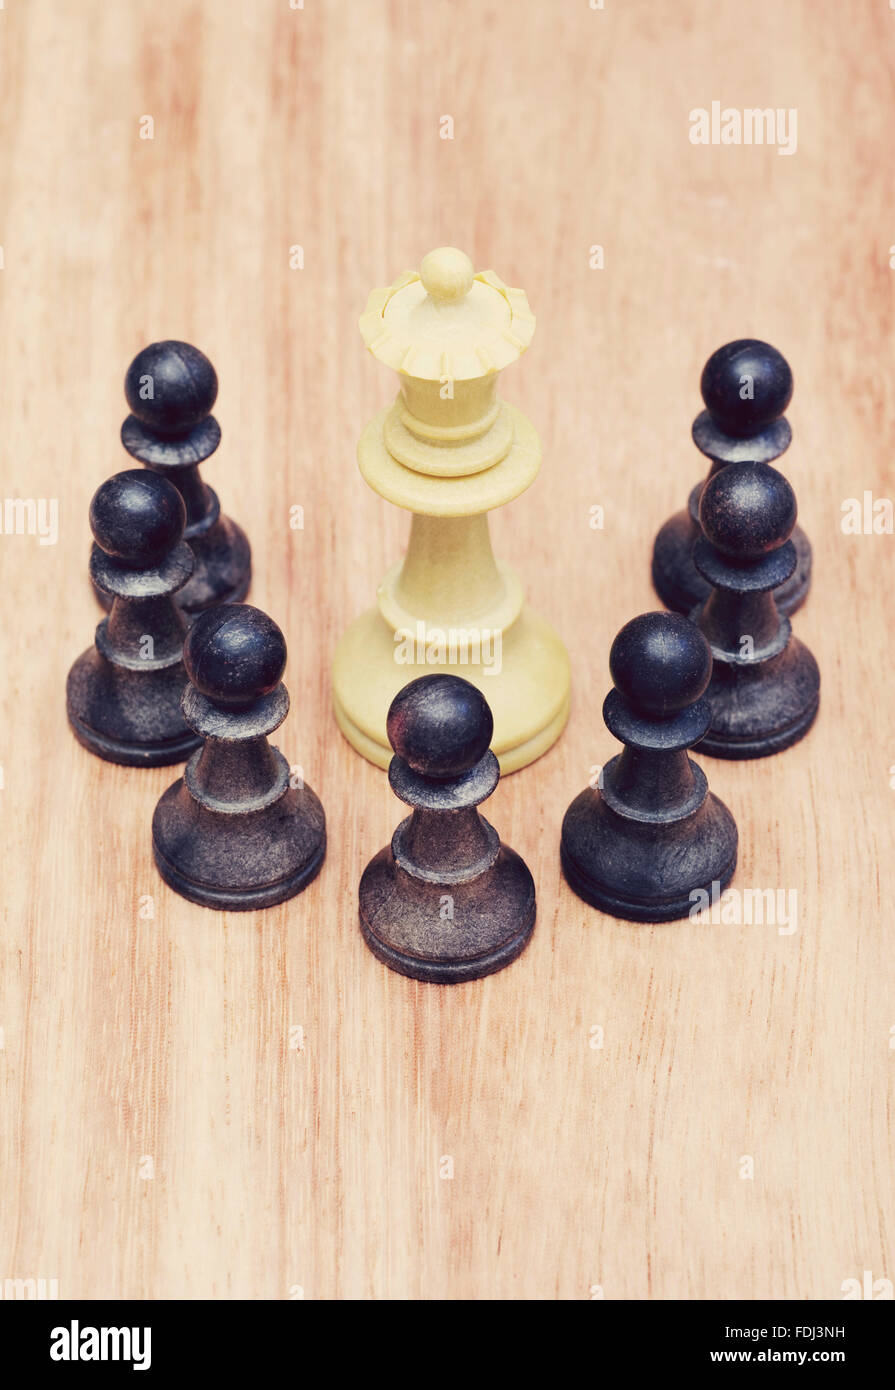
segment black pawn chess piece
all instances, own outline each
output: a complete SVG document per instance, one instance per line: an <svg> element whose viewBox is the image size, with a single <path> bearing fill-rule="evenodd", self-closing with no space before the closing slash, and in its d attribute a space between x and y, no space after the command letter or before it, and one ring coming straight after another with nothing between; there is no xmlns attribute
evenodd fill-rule
<svg viewBox="0 0 895 1390"><path fill-rule="evenodd" d="M603 716L608 728L626 747L604 767L599 787L587 787L569 806L561 829L561 862L568 884L587 902L619 918L645 922L662 922L688 916L709 895L714 899L729 883L736 865L738 836L735 823L727 807L709 791L703 770L689 758L687 750L702 739L712 717L705 695L712 669L712 656L698 629L681 615L655 612L639 616L622 627L610 650L610 669L614 684L603 705Z"/></svg>
<svg viewBox="0 0 895 1390"><path fill-rule="evenodd" d="M301 891L319 872L326 852L325 813L315 793L307 785L294 785L286 759L267 739L289 712L289 697L281 679L287 658L283 633L266 614L248 605L223 605L198 616L188 631L183 658L190 683L183 692L183 713L203 745L187 764L183 777L167 789L158 802L151 825L155 861L164 880L183 897L202 905L231 911L263 908L285 901Z"/></svg>
<svg viewBox="0 0 895 1390"><path fill-rule="evenodd" d="M783 415L792 397L793 377L785 358L773 347L757 339L741 339L722 346L709 358L702 373L701 390L706 407L693 422L692 436L697 446L711 461L709 479L730 463L749 461L769 462L780 456L791 443L791 427ZM659 531L654 546L652 566L653 581L660 598L670 608L685 614L708 596L709 588L693 562L692 551L699 536L698 503L706 480L701 480L691 491L686 509L673 515ZM774 592L779 611L790 614L803 604L810 588L812 552L808 537L798 526L792 536L798 560L792 575Z"/></svg>
<svg viewBox="0 0 895 1390"><path fill-rule="evenodd" d="M200 743L182 716L181 696L187 679L181 656L187 622L173 598L189 579L194 564L190 546L183 541L185 510L179 491L163 478L135 468L115 475L100 486L90 503L90 521L95 539L90 561L90 575L96 587L110 599L111 612L96 628L95 645L81 655L70 670L67 683L67 709L71 727L82 745L106 760L132 766L158 766L184 760Z"/></svg>
<svg viewBox="0 0 895 1390"><path fill-rule="evenodd" d="M494 723L486 700L475 686L454 675L434 674L412 681L395 696L387 716L387 733L394 752L388 777L394 793L414 810L397 828L390 844L370 861L361 878L359 896L361 931L373 954L391 969L418 980L446 984L475 980L507 966L524 950L534 929L536 909L534 881L524 861L504 843L476 808L493 792L500 778L498 760L489 749Z"/></svg>
<svg viewBox="0 0 895 1390"><path fill-rule="evenodd" d="M711 727L700 748L706 753L730 759L756 758L779 752L801 739L812 725L818 711L820 678L816 661L807 647L792 635L790 620L778 610L772 596L798 565L796 549L791 539L796 517L796 498L788 481L768 463L751 463L732 464L710 480L703 491L699 513L703 533L694 550L695 563L710 587L709 597L691 614L712 648L714 667L708 696L712 709Z"/></svg>
<svg viewBox="0 0 895 1390"><path fill-rule="evenodd" d="M177 600L190 616L218 604L240 602L248 592L251 574L251 550L246 535L234 521L221 513L218 497L200 476L199 465L217 449L221 436L220 426L211 413L218 391L217 376L209 359L191 344L170 340L148 345L132 362L125 378L125 394L132 413L124 420L120 439L129 453L149 468L165 475L179 490L186 506L187 522L185 536L197 560L193 575Z"/></svg>

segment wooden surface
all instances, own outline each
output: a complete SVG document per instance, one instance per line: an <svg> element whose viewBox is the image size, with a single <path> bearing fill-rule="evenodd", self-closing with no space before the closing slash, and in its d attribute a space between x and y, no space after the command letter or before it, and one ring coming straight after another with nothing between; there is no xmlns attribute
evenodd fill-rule
<svg viewBox="0 0 895 1390"><path fill-rule="evenodd" d="M842 500L895 495L891 160L895 15L885 5L716 0L542 3L352 0L186 3L8 0L0 13L0 379L3 497L59 498L59 544L2 535L2 929L0 933L0 1277L57 1277L61 1296L305 1298L838 1298L845 1278L893 1277L893 844L892 537L842 535ZM356 321L370 291L445 242L526 289L539 322L531 352L504 375L501 392L534 420L544 443L543 473L529 492L492 519L495 545L566 639L573 659L573 713L563 739L541 762L501 783L487 814L531 866L539 891L539 922L528 954L504 973L471 987L424 987L390 974L366 951L356 925L356 881L402 815L383 775L349 750L330 716L329 664L335 641L406 541L408 520L365 488L353 459L362 425L393 396L394 379L363 351ZM752 333L778 344L794 365L793 444L785 463L816 551L814 593L794 624L823 669L820 723L797 749L756 764L702 762L740 824L739 887L798 891L798 925L626 925L584 907L559 880L558 833L564 807L617 747L600 720L611 638L624 620L657 604L648 579L652 536L703 470L689 436L703 360L720 342ZM218 367L223 445L204 472L255 547L254 600L285 628L293 709L277 741L325 802L331 847L322 876L301 898L264 914L228 917L185 904L157 879L148 840L152 805L177 770L131 771L99 763L75 744L64 719L64 675L98 620L86 580L88 500L101 479L129 463L119 444L125 366L143 343L170 335L198 343ZM690 145L688 113L717 99L727 106L798 108L798 151ZM454 141L438 138L443 115L454 116ZM604 246L605 269L589 268L592 245ZM289 529L292 505L304 507L304 530Z"/></svg>

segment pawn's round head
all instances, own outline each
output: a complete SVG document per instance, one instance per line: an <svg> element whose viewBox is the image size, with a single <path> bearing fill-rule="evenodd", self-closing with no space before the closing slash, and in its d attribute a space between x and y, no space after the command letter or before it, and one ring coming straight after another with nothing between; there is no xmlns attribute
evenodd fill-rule
<svg viewBox="0 0 895 1390"><path fill-rule="evenodd" d="M769 464L748 462L740 464L729 464L709 479L700 497L699 517L705 536L714 548L732 559L746 562L759 559L783 545L793 530L797 514L796 496L785 477Z"/></svg>
<svg viewBox="0 0 895 1390"><path fill-rule="evenodd" d="M274 621L259 609L243 604L226 604L203 611L188 631L183 650L183 661L189 679L198 690L216 704L242 708L274 690L280 682L285 668L287 652L283 633Z"/></svg>
<svg viewBox="0 0 895 1390"><path fill-rule="evenodd" d="M636 712L652 717L670 717L696 702L703 694L710 680L712 669L711 651L699 628L681 615L664 612L650 612L634 618L619 631L611 647L609 662L614 685L628 703Z"/></svg>
<svg viewBox="0 0 895 1390"><path fill-rule="evenodd" d="M95 493L90 503L89 520L96 543L108 555L135 569L146 569L158 566L182 538L186 522L184 502L177 488L161 475L142 468L123 471L106 480Z"/></svg>
<svg viewBox="0 0 895 1390"><path fill-rule="evenodd" d="M489 706L480 691L467 680L448 674L432 674L412 681L394 697L387 716L387 734L394 752L418 774L432 779L445 780L461 776L479 762L489 748L493 732L493 719Z"/></svg>
<svg viewBox="0 0 895 1390"><path fill-rule="evenodd" d="M702 372L701 390L705 406L721 430L728 435L743 438L757 433L784 414L792 396L793 380L790 368L780 351L758 339L740 339L722 346L708 360Z"/></svg>
<svg viewBox="0 0 895 1390"><path fill-rule="evenodd" d="M125 380L125 394L131 411L147 429L163 436L185 435L210 413L216 400L218 385L215 371L209 359L195 347L181 341L167 340L149 345L138 354L130 365Z"/></svg>

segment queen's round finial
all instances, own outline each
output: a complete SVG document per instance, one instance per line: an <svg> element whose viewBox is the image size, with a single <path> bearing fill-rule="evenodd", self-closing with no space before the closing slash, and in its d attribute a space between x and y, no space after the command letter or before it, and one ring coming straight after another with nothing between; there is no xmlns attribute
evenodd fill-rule
<svg viewBox="0 0 895 1390"><path fill-rule="evenodd" d="M529 347L536 324L524 291L508 287L492 270L475 271L472 261L463 251L445 245L425 255L418 271L405 271L392 285L372 291L359 324L366 345L376 358L400 373L406 402L411 412L419 401L407 399L407 390L423 382L422 395L431 394L431 383L442 385L446 376L460 385L493 377L521 355ZM453 395L446 413L453 418L436 423L459 424Z"/></svg>
<svg viewBox="0 0 895 1390"><path fill-rule="evenodd" d="M438 303L455 303L466 297L473 285L475 273L473 264L468 256L461 250L446 246L435 249L424 257L420 266L420 277L424 288L429 296Z"/></svg>

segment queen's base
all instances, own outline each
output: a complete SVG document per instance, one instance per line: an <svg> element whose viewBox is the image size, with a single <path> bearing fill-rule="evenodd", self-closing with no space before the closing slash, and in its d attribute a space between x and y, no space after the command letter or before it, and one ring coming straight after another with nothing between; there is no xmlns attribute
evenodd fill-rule
<svg viewBox="0 0 895 1390"><path fill-rule="evenodd" d="M526 605L499 643L485 642L482 651L459 643L444 662L438 649L396 635L377 608L370 609L352 623L339 642L333 664L333 691L335 715L342 733L356 750L374 764L387 769L393 754L386 735L386 714L396 693L411 681L423 675L441 672L460 676L477 686L487 698L494 720L492 747L504 775L526 766L546 752L558 738L569 716L570 666L567 651L553 628ZM406 659L412 646L414 660Z"/></svg>

